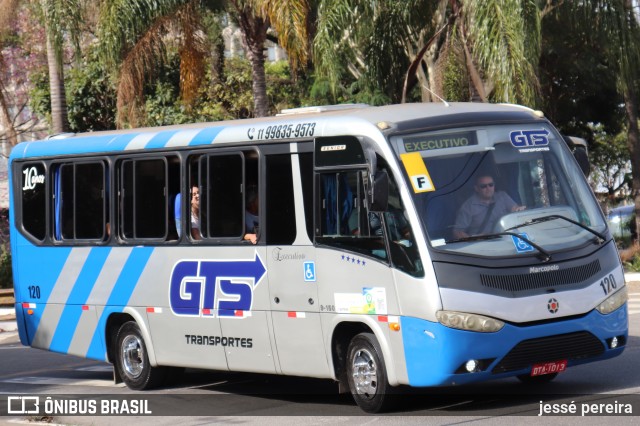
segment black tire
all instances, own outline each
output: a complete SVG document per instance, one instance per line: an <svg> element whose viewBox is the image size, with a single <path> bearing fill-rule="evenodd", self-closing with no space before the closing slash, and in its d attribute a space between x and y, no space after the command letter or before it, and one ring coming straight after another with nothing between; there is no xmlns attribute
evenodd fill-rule
<svg viewBox="0 0 640 426"><path fill-rule="evenodd" d="M388 410L392 407L393 403L392 389L388 382L386 368L380 347L373 333L360 333L351 340L347 353L346 368L349 387L354 400L361 409L368 413L376 413Z"/></svg>
<svg viewBox="0 0 640 426"><path fill-rule="evenodd" d="M526 384L542 384L547 383L553 380L559 373L552 373L548 374L536 376L532 376L527 374L523 375L518 375L517 378L522 382Z"/></svg>
<svg viewBox="0 0 640 426"><path fill-rule="evenodd" d="M166 373L166 369L162 367L152 367L149 362L146 346L137 323L132 320L123 324L118 331L115 341L115 346L114 350L115 358L115 368L125 384L131 389L138 390L150 389L158 386L163 383Z"/></svg>

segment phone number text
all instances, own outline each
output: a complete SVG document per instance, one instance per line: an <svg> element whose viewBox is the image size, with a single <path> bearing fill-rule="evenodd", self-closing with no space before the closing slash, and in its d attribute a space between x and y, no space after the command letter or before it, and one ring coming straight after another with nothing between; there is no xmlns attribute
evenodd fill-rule
<svg viewBox="0 0 640 426"><path fill-rule="evenodd" d="M249 140L266 140L292 138L309 137L314 136L316 124L314 121L310 123L286 124L268 126L261 128L252 128L248 129L247 134Z"/></svg>

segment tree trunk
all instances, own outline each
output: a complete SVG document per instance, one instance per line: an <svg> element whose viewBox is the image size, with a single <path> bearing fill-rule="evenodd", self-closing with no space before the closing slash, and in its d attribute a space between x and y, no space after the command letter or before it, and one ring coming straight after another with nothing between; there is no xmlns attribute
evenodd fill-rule
<svg viewBox="0 0 640 426"><path fill-rule="evenodd" d="M255 44L251 46L248 46L248 56L251 63L253 84L252 82L252 87L254 99L254 117L264 117L268 115L268 101L266 87L265 60L263 52L264 42L259 45Z"/></svg>
<svg viewBox="0 0 640 426"><path fill-rule="evenodd" d="M63 69L62 64L58 62L53 44L48 34L46 39L47 53L47 57L49 73L50 92L51 100L51 110L52 126L51 130L52 134L57 134L69 131L67 111L66 97L64 85Z"/></svg>
<svg viewBox="0 0 640 426"><path fill-rule="evenodd" d="M13 121L10 115L9 108L5 96L4 85L0 81L0 124L4 130L4 134L0 141L1 144L0 149L0 155L7 157L11 148L17 144L17 133L13 124Z"/></svg>
<svg viewBox="0 0 640 426"><path fill-rule="evenodd" d="M253 82L252 86L254 99L254 117L263 117L268 115L268 100L266 92L266 78L264 65L265 61L264 52L263 52L269 26L269 21L257 16L252 9L252 8L238 1L231 1L238 14L238 23L243 35L246 54L251 64Z"/></svg>

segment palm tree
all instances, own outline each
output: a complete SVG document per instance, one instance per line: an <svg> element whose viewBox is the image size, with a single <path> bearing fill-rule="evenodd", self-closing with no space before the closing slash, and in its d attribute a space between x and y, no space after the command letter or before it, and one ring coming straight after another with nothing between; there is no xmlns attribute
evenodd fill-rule
<svg viewBox="0 0 640 426"><path fill-rule="evenodd" d="M307 33L311 6L307 0L228 0L229 6L228 10L237 22L243 34L247 56L251 64L253 81L254 113L255 117L262 117L268 114L268 101L266 87L264 48L268 35L268 31L271 27L275 31L280 44L287 52L294 67L298 65L306 66L309 46Z"/></svg>
<svg viewBox="0 0 640 426"><path fill-rule="evenodd" d="M56 134L68 131L69 129L64 81L63 52L65 36L69 36L75 47L76 51L80 52L79 43L79 25L81 21L81 0L31 0L41 15L45 26L46 36L47 59L49 71L49 77L51 101L52 133Z"/></svg>
<svg viewBox="0 0 640 426"><path fill-rule="evenodd" d="M116 70L118 83L117 90L117 126L122 127L125 123L134 127L141 124L140 109L143 104L143 91L145 82L153 78L158 67L166 58L167 43L177 42L180 59L180 82L181 98L188 106L193 103L205 73L204 65L207 48L201 21L203 9L200 0L102 0L98 25L99 47L105 62L110 69Z"/></svg>
<svg viewBox="0 0 640 426"><path fill-rule="evenodd" d="M392 1L323 0L319 3L317 29L314 40L314 63L318 77L328 80L336 98L340 82L346 79L356 80L363 90L371 92L381 91L393 102L400 101L402 86L402 76L419 49L423 41L441 19L443 1L422 0ZM420 72L421 81L425 83L425 73Z"/></svg>
<svg viewBox="0 0 640 426"><path fill-rule="evenodd" d="M462 53L454 57L458 70L466 70L471 86L481 99L534 104L537 84L535 69L540 49L540 17L542 13L531 0L486 0L482 1L460 0L424 0L360 2L355 0L325 0L320 4L318 30L315 42L316 69L334 83L347 72L357 79L364 78L370 87L381 83L392 102L406 99L407 93L416 82L420 82L423 100L430 100L443 71L441 64L457 51ZM408 69L406 80L399 77Z"/></svg>
<svg viewBox="0 0 640 426"><path fill-rule="evenodd" d="M269 28L274 27L278 33L278 38L294 60L306 61L307 42L297 42L307 36L298 22L305 22L308 0L284 1L246 0L208 1L203 4L198 0L103 0L100 14L98 36L105 61L111 69L118 69L118 125L122 126L125 121L134 127L140 123L139 110L142 104L144 82L152 78L157 65L166 55L167 32L173 31L175 36L171 39L179 42L181 97L188 104L193 100L204 75L204 59L207 51L203 34L201 20L202 5L214 10L226 9L237 22L244 36L247 54L252 66L255 116L265 116L268 112L268 103L263 51Z"/></svg>

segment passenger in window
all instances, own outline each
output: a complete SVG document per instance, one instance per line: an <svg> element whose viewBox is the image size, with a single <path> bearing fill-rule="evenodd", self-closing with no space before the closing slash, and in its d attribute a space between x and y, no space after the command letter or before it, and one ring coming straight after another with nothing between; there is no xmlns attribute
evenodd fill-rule
<svg viewBox="0 0 640 426"><path fill-rule="evenodd" d="M495 191L495 179L490 175L479 175L476 179L474 187L474 194L467 200L463 203L458 212L453 231L454 238L464 238L470 236L491 233L495 225L500 218L506 214L523 210L527 207L518 205L505 191Z"/></svg>
<svg viewBox="0 0 640 426"><path fill-rule="evenodd" d="M200 203L200 197L199 190L198 186L193 185L191 189L191 209L190 216L191 230L191 234L192 238L198 240L202 239L200 231L199 213Z"/></svg>
<svg viewBox="0 0 640 426"><path fill-rule="evenodd" d="M253 244L257 244L257 239L259 232L259 199L257 189L254 187L250 187L247 196L247 206L245 214L245 234L243 239L249 241Z"/></svg>

